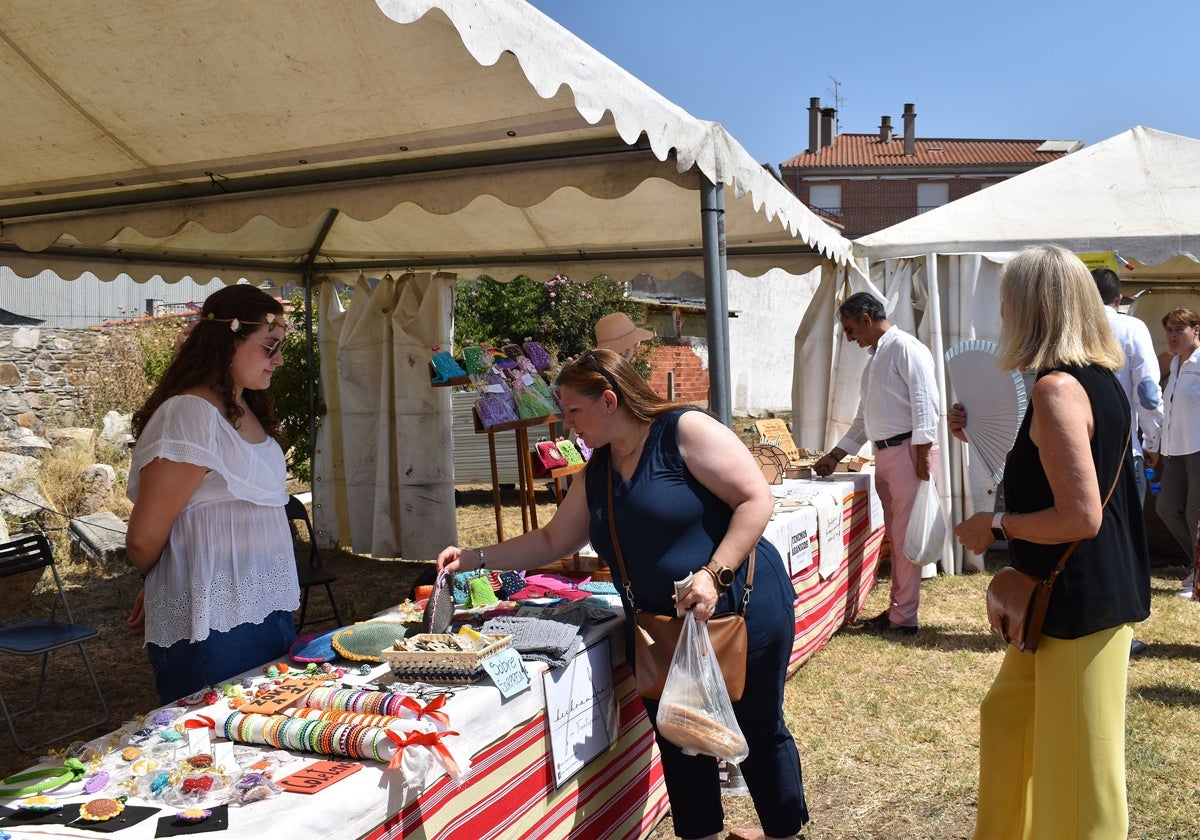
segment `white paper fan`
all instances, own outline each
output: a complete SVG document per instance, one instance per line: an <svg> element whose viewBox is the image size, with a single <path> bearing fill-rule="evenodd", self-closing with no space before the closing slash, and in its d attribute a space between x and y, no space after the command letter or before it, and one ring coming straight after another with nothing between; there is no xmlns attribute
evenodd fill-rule
<svg viewBox="0 0 1200 840"><path fill-rule="evenodd" d="M998 347L994 342L976 339L961 342L944 353L949 379L955 394L955 402L961 403L967 412L967 426L964 432L971 446L971 453L980 459L994 482L998 484L1002 479L1006 457L1013 444L1027 406L1027 397L1023 379L1018 372L1002 370L998 365Z"/></svg>

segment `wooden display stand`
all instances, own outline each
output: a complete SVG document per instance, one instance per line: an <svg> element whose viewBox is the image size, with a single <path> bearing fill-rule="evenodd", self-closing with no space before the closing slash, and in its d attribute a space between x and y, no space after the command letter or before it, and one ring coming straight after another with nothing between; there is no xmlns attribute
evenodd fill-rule
<svg viewBox="0 0 1200 840"><path fill-rule="evenodd" d="M534 480L528 434L528 429L533 426L546 425L553 440L556 425L562 418L556 414L496 424L487 429L482 425L477 410L473 409L475 433L488 435L489 454L492 480L492 490L498 541L504 541L502 509L497 469L496 444L496 434L510 430L515 433L518 468L518 494L521 506L524 533L538 528ZM550 470L549 475L554 482L557 503L561 504L562 498L561 479L582 470L587 464L582 463Z"/></svg>

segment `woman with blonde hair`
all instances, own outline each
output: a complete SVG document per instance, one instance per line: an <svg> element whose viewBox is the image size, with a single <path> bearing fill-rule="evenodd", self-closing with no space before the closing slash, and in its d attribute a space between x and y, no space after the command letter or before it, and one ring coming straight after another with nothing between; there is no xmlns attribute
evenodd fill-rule
<svg viewBox="0 0 1200 840"><path fill-rule="evenodd" d="M976 839L1012 838L1126 838L1128 829L1124 744L1126 682L1133 623L1148 617L1150 600L1148 552L1129 446L1131 411L1115 373L1124 357L1109 327L1089 271L1077 257L1058 245L1026 248L1004 267L1001 283L1001 365L1007 369L1034 371L1037 377L1028 409L1006 463L1003 486L1007 512L974 514L954 529L966 549L982 554L997 536L1007 540L1013 567L1041 578L1047 577L1074 542L1079 542L1053 586L1040 644L1033 655L1010 646L980 709L980 767ZM956 404L949 416L951 433L965 441L966 412Z"/></svg>

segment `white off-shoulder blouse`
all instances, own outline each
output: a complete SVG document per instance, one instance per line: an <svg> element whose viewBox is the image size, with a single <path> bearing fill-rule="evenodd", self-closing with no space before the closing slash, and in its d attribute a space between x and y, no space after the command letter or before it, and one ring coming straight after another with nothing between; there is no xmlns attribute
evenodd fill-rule
<svg viewBox="0 0 1200 840"><path fill-rule="evenodd" d="M257 623L276 610L294 611L300 604L292 538L284 510L287 500L285 455L274 438L257 444L247 443L211 402L197 396L181 395L167 399L152 415L137 442L132 459L127 494L135 502L142 468L159 458L206 467L209 472L177 518L157 564L150 570L145 582L146 642L166 647L180 640L203 641L212 632L225 632L243 623Z"/></svg>

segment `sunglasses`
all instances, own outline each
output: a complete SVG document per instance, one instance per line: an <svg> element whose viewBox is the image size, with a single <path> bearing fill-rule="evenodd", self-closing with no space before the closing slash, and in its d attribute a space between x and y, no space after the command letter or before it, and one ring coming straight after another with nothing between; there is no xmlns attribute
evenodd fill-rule
<svg viewBox="0 0 1200 840"><path fill-rule="evenodd" d="M268 343L257 342L267 353L268 360L281 357L284 347L284 339L280 338Z"/></svg>
<svg viewBox="0 0 1200 840"><path fill-rule="evenodd" d="M579 362L587 362L603 376L609 385L611 390L619 397L622 393L611 374L607 371L603 365L590 349L579 358Z"/></svg>

